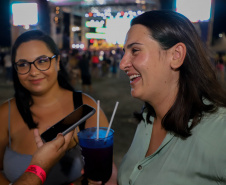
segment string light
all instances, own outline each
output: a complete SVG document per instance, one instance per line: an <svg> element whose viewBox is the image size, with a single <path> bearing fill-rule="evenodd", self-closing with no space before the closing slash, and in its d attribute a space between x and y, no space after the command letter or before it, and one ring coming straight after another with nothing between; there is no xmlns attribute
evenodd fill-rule
<svg viewBox="0 0 226 185"><path fill-rule="evenodd" d="M144 11L139 10L137 11L130 11L126 12L122 11L113 13L112 14L109 10L104 12L104 13L97 12L96 8L95 10L95 14L94 12L85 13L85 16L86 18L91 17L103 17L101 18L105 19L109 17L121 17L119 16L125 17L130 16L134 16L134 17L143 13Z"/></svg>

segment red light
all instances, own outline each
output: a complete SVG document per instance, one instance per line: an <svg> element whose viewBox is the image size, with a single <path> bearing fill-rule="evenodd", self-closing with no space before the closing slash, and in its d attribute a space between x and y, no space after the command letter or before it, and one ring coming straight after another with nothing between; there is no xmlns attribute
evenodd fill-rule
<svg viewBox="0 0 226 185"><path fill-rule="evenodd" d="M92 39L90 39L90 43L94 44L92 43L94 43L94 40Z"/></svg>
<svg viewBox="0 0 226 185"><path fill-rule="evenodd" d="M89 14L89 17L91 17L93 16L93 13L89 12L88 16Z"/></svg>

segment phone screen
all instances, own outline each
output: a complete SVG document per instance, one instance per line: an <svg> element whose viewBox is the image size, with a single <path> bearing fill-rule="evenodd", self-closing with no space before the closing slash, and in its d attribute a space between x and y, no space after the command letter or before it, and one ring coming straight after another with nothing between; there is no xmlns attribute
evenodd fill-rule
<svg viewBox="0 0 226 185"><path fill-rule="evenodd" d="M46 142L53 140L57 135L59 133L63 133L61 134L65 135L72 130L77 126L84 122L84 121L90 117L95 113L95 109L94 108L84 104L85 105L83 105L76 109L60 121L45 131L45 132L41 134L41 138Z"/></svg>

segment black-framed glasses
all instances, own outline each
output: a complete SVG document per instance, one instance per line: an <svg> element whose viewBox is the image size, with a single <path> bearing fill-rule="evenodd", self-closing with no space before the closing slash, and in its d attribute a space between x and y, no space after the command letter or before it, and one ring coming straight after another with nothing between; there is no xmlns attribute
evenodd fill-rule
<svg viewBox="0 0 226 185"><path fill-rule="evenodd" d="M37 69L41 71L45 71L49 69L51 65L51 60L57 56L55 55L51 56L53 57L40 57L36 59L32 62L29 62L25 60L20 60L14 64L14 66L16 70L19 74L26 74L30 71L31 67L31 64L33 64Z"/></svg>

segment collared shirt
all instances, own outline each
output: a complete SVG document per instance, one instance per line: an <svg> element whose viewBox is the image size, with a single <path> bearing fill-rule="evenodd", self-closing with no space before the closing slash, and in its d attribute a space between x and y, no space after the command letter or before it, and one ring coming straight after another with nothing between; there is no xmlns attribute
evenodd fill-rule
<svg viewBox="0 0 226 185"><path fill-rule="evenodd" d="M167 134L160 146L152 155L145 157L146 153L148 149L152 131L152 124L148 124L146 121L142 121L138 126L131 146L127 153L124 157L118 172L118 181L119 185L211 185L218 184L216 185L226 184L226 108L219 108L217 112L213 114L205 114L198 125L192 129L192 135L186 139L182 139L170 133ZM146 113L144 113L142 117L146 118ZM152 117L150 121L154 121Z"/></svg>

